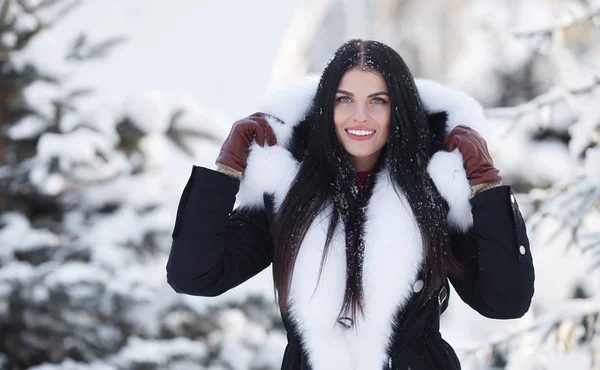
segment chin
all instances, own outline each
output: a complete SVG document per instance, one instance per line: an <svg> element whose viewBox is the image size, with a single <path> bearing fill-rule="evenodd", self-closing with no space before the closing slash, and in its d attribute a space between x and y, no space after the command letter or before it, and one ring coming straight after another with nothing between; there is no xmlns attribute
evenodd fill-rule
<svg viewBox="0 0 600 370"><path fill-rule="evenodd" d="M378 152L378 150L376 149L363 149L349 148L351 149L346 148L346 150L351 156L356 157L368 157Z"/></svg>

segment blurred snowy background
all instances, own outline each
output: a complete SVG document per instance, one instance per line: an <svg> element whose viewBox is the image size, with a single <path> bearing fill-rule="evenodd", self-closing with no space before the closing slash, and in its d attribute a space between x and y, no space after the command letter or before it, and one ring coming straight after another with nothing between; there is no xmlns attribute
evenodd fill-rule
<svg viewBox="0 0 600 370"><path fill-rule="evenodd" d="M457 349L465 369L600 369L600 1L586 0L225 0L221 1L101 0L0 0L0 370L116 370L135 369L214 370L278 370L286 340L273 298L270 269L220 297L204 298L176 295L166 283L165 267L178 200L193 164L211 167L233 120L249 114L262 95L321 70L335 49L351 37L374 38L390 44L405 58L416 77L435 79L475 95L486 107L493 134L489 144L506 183L513 185L528 224L536 270L536 293L530 312L520 320L500 321L480 317L452 294L450 308L443 317L443 336Z"/></svg>

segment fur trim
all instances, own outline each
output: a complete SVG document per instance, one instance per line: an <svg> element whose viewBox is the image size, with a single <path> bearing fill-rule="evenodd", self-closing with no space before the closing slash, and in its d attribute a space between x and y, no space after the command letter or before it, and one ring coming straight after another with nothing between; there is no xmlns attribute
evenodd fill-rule
<svg viewBox="0 0 600 370"><path fill-rule="evenodd" d="M236 198L236 207L245 207L253 209L264 209L264 193L274 194L276 199L283 199L288 190L291 183L299 169L299 164L293 157L291 153L282 146L278 145L261 147L255 143L251 144L249 159ZM279 208L280 203L275 205Z"/></svg>
<svg viewBox="0 0 600 370"><path fill-rule="evenodd" d="M282 120L283 124L272 118L267 118L268 123L271 125L277 137L278 144L286 148L293 132L292 128L305 119L311 106L319 81L319 76L313 75L298 83L282 90L266 96L258 106L257 111L270 114Z"/></svg>
<svg viewBox="0 0 600 370"><path fill-rule="evenodd" d="M346 255L343 228L340 224L334 235L320 281L317 286L318 276L329 219L323 215L329 214L328 210L319 216L311 226L299 251L290 287L289 313L297 329L312 369L381 369L388 359L386 351L390 344L395 316L398 311L403 309L414 293L412 289L423 261L422 242L419 228L405 197L397 197L386 169L378 174L366 213L365 234L365 252L363 266L363 286L365 297L365 318L359 317L353 328L347 330L335 322L343 301L346 278ZM391 286L383 282L396 282ZM398 233L403 236L400 241L397 237Z"/></svg>
<svg viewBox="0 0 600 370"><path fill-rule="evenodd" d="M467 175L463 163L463 157L457 148L454 152L449 152L441 151L434 154L428 165L428 172L441 195L448 202L449 206L448 222L450 227L459 231L464 232L468 230L473 223L470 200L471 196L471 186L467 179Z"/></svg>
<svg viewBox="0 0 600 370"><path fill-rule="evenodd" d="M314 97L319 80L319 76L310 76L301 82L288 88L265 97L258 107L258 111L277 117L279 120L267 116L266 120L274 131L277 139L277 145L261 147L255 143L251 145L247 166L236 197L236 207L247 207L253 209L264 209L264 192L273 194L281 192L287 193L290 184L298 170L299 164L293 158L290 152L286 149L292 136L294 127L304 120Z"/></svg>
<svg viewBox="0 0 600 370"><path fill-rule="evenodd" d="M444 111L449 115L446 124L446 136L458 125L468 126L478 132L484 139L488 139L488 134L487 121L484 114L483 108L479 102L471 96L461 91L447 87L431 80L421 79L415 79L416 85L418 89L420 97L425 109L429 113L436 113Z"/></svg>

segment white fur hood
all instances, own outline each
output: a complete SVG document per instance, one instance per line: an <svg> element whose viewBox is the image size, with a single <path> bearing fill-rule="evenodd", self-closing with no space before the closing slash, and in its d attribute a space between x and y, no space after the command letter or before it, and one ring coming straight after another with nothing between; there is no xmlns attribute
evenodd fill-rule
<svg viewBox="0 0 600 370"><path fill-rule="evenodd" d="M304 119L316 92L319 80L319 76L311 76L301 82L266 97L259 105L257 110L278 117L284 124L272 118L266 118L277 136L278 146L261 148L254 142L248 161L248 165L237 196L237 205L255 208L264 208L263 193L273 194L281 192L285 179L296 172L297 166L289 166L290 159L295 162L289 153L285 148L292 136L294 127ZM471 206L469 200L471 189L464 170L462 156L458 149L451 153L438 151L431 159L428 168L429 173L442 196L448 201L450 208L448 219L450 226L456 230L465 231L472 225ZM427 113L447 112L446 134L459 125L469 126L486 138L487 134L487 123L481 104L471 96L461 91L447 87L431 80L416 79L416 85ZM268 169L280 168L284 167L279 173ZM270 163L269 167L263 167L265 161Z"/></svg>

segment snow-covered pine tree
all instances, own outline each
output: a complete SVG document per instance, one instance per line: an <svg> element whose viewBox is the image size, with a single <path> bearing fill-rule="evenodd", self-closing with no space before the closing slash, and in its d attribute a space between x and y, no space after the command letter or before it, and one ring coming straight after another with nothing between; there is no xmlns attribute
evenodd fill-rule
<svg viewBox="0 0 600 370"><path fill-rule="evenodd" d="M70 84L68 73L89 60L100 60L125 38L116 37L94 44L84 34L77 36L69 50L57 50L52 43L52 26L80 2L64 0L6 0L1 3L0 34L0 123L2 130L0 150L0 369L204 369L278 369L284 342L267 272L256 285L211 300L177 295L166 285L165 266L177 204L193 163L210 167L231 123L219 115L205 109L189 96L170 97L158 91L143 91L128 98L121 107L95 109L79 104L94 93L91 89Z"/></svg>
<svg viewBox="0 0 600 370"><path fill-rule="evenodd" d="M525 210L536 270L536 294L525 324L493 336L488 340L463 349L463 358L479 356L478 367L487 368L534 369L596 369L600 368L600 244L600 109L600 65L596 62L600 47L600 2L583 2L583 4L571 4L570 11L557 22L541 29L514 33L516 37L530 44L532 52L551 60L556 74L555 86L531 100L511 107L491 109L487 111L495 130L494 155L505 177L520 193L517 197Z"/></svg>

